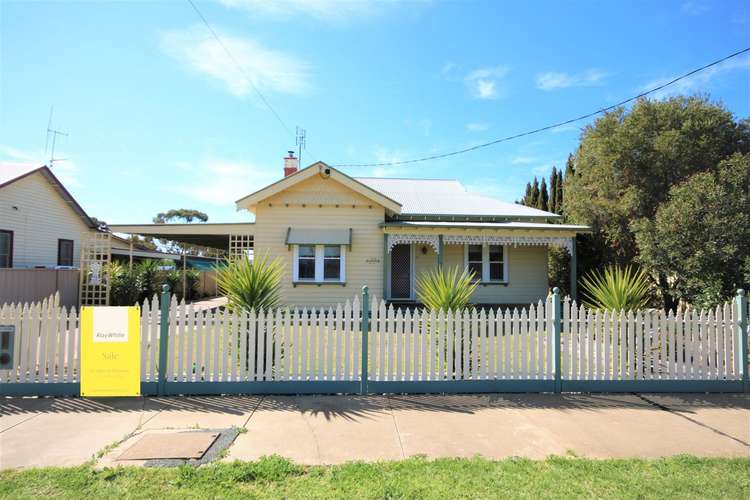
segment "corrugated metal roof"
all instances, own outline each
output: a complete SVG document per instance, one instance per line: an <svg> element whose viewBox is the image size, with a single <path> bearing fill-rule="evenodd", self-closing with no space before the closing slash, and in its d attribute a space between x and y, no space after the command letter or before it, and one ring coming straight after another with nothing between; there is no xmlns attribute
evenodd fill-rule
<svg viewBox="0 0 750 500"><path fill-rule="evenodd" d="M591 227L583 225L555 224L524 222L458 222L436 221L394 221L381 224L382 227L414 227L447 228L486 229L531 229L554 230L561 230L581 232L591 232Z"/></svg>
<svg viewBox="0 0 750 500"><path fill-rule="evenodd" d="M475 193L468 192L462 184L456 180L415 179L383 178L359 177L356 180L379 192L403 205L401 215L437 215L460 216L527 217L559 217L554 214L518 204L505 202L489 197Z"/></svg>

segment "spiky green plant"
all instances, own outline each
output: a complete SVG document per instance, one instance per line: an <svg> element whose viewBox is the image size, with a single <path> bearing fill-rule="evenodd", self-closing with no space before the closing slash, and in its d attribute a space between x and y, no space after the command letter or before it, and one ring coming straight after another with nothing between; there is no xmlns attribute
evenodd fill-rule
<svg viewBox="0 0 750 500"><path fill-rule="evenodd" d="M478 284L474 279L474 272L457 266L446 269L439 267L421 274L417 280L416 291L419 301L432 310L455 311L465 308L469 303L470 299Z"/></svg>
<svg viewBox="0 0 750 500"><path fill-rule="evenodd" d="M642 269L636 269L630 266L622 267L612 265L606 267L603 273L597 270L592 271L583 277L581 281L585 297L584 303L588 308L599 309L625 311L641 309L647 307L650 299L651 289L648 277Z"/></svg>
<svg viewBox="0 0 750 500"><path fill-rule="evenodd" d="M127 267L116 261L108 263L108 271L110 283L110 304L117 306L131 306L137 303L139 299L140 291L136 273L132 271Z"/></svg>
<svg viewBox="0 0 750 500"><path fill-rule="evenodd" d="M246 258L240 258L229 262L224 266L215 266L218 287L221 293L228 298L228 305L229 309L266 310L277 307L280 302L280 284L284 266L280 259L269 259L268 255L254 257L252 261Z"/></svg>
<svg viewBox="0 0 750 500"><path fill-rule="evenodd" d="M134 270L138 280L138 284L141 291L140 296L140 301L151 298L158 291L160 282L159 275L158 263L156 260L146 259L137 264Z"/></svg>

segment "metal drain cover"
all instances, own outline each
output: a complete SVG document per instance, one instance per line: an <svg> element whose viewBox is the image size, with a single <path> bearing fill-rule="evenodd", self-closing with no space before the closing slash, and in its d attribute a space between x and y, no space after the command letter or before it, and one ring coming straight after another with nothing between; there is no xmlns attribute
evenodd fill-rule
<svg viewBox="0 0 750 500"><path fill-rule="evenodd" d="M221 433L217 432L205 432L195 431L193 432L183 432L159 434L146 434L119 456L117 460L142 460L165 459L200 459Z"/></svg>

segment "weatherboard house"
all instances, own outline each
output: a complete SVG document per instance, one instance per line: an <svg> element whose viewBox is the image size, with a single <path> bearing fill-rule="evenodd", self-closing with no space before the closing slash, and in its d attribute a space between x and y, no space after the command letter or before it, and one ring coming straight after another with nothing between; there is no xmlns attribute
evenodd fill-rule
<svg viewBox="0 0 750 500"><path fill-rule="evenodd" d="M298 161L291 153L284 159L284 178L236 201L236 208L254 214L254 222L231 224L204 224L112 225L112 231L148 235L227 249L230 255L240 255L252 248L253 254L281 258L285 266L281 285L282 299L287 305L308 306L333 305L349 299L365 285L375 294L393 302L416 302L415 283L420 274L441 265L445 267L459 266L473 270L479 282L473 298L475 304L519 304L535 302L548 294L548 247L564 247L575 261L575 239L577 234L588 231L589 227L556 223L559 215L469 192L456 180L351 177L321 161L299 170ZM571 285L575 294L575 265L571 265Z"/></svg>

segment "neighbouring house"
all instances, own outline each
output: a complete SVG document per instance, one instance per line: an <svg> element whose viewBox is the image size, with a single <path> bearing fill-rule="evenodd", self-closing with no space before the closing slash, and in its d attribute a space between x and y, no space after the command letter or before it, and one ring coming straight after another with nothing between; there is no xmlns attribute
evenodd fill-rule
<svg viewBox="0 0 750 500"><path fill-rule="evenodd" d="M230 224L112 225L115 232L150 235L225 249L233 256L252 247L255 256L266 255L282 259L286 269L281 284L283 301L290 305L333 305L349 299L367 284L372 293L394 302L416 302L415 283L420 273L440 265L465 267L475 271L480 283L473 297L474 304L524 304L544 298L548 292L548 247L565 247L575 261L575 235L590 231L587 226L557 224L558 215L469 192L456 180L352 177L320 161L298 171L297 159L291 153L285 158L284 178L236 201L236 208L254 214L255 222ZM571 289L575 295L575 265L571 265Z"/></svg>
<svg viewBox="0 0 750 500"><path fill-rule="evenodd" d="M60 293L62 305L78 306L81 250L87 237L99 231L97 226L47 165L19 172L9 170L0 172L0 305L7 302L21 302L42 300L56 292ZM132 248L127 240L114 236L111 240L111 256L127 261L132 258L136 261L144 258L181 260L180 256L146 249L136 244Z"/></svg>

